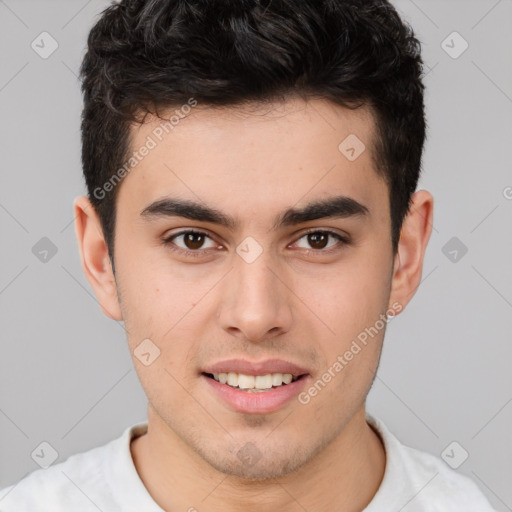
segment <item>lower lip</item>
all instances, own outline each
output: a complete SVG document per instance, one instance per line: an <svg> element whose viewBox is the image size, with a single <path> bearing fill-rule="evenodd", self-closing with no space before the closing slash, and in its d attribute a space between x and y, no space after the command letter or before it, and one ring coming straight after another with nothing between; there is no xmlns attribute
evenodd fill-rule
<svg viewBox="0 0 512 512"><path fill-rule="evenodd" d="M216 394L236 412L254 414L264 414L276 411L297 396L305 386L310 375L306 375L295 381L285 385L270 389L264 392L246 392L219 382L203 374L201 376Z"/></svg>

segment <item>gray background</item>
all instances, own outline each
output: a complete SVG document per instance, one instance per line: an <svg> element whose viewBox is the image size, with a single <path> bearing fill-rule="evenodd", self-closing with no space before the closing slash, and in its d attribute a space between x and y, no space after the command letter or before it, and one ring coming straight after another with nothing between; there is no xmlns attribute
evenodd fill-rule
<svg viewBox="0 0 512 512"><path fill-rule="evenodd" d="M422 285L404 313L389 325L379 371L368 400L368 410L381 418L404 443L438 455L454 440L469 453L469 458L456 470L473 478L498 511L512 510L512 389L510 320L512 312L512 187L510 152L512 137L512 1L468 1L396 0L395 6L412 25L423 46L423 56L430 71L425 79L429 131L421 187L430 190L435 198L434 229L426 256ZM74 233L72 199L86 191L81 177L79 127L81 96L76 78L88 30L107 1L44 1L0 0L0 128L1 154L0 219L1 232L0 273L0 309L2 332L0 367L0 487L7 486L38 467L30 454L44 440L58 451L58 461L118 437L127 425L146 419L146 400L132 365L122 326L103 315L82 272ZM44 60L30 46L43 30L49 32L60 47ZM451 58L441 44L455 30L470 44L458 58ZM48 237L58 250L43 263L31 250L42 237ZM442 250L453 236L468 248L468 253L451 262L452 245ZM452 38L446 42L458 52L462 41ZM456 447L452 459L461 456L461 447Z"/></svg>

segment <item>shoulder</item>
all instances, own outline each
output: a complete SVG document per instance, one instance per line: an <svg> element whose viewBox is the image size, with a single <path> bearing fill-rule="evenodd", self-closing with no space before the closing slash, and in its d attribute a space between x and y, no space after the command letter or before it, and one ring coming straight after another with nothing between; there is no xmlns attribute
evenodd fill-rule
<svg viewBox="0 0 512 512"><path fill-rule="evenodd" d="M419 502L427 504L438 501L444 511L448 506L452 510L460 510L466 512L476 511L481 512L491 512L493 509L483 493L471 478L452 469L441 459L431 454L402 444L404 465L410 476L411 480L416 483L418 488L422 489L417 498Z"/></svg>
<svg viewBox="0 0 512 512"><path fill-rule="evenodd" d="M33 512L46 510L50 507L57 512L66 504L74 503L78 505L83 502L83 506L80 510L89 510L88 506L93 504L87 501L88 491L98 484L97 480L101 472L101 464L97 464L105 455L105 446L82 453L72 455L65 461L52 466L46 469L39 469L32 472L16 483L0 491L0 511L7 512L18 510L22 507Z"/></svg>
<svg viewBox="0 0 512 512"><path fill-rule="evenodd" d="M493 512L494 510L485 496L473 480L449 467L442 459L431 454L403 444L396 438L381 420L367 414L367 421L378 433L384 443L387 457L385 474L381 486L383 494L394 492L403 501L399 504L404 507L403 512L415 511L444 512L448 509L452 512Z"/></svg>
<svg viewBox="0 0 512 512"><path fill-rule="evenodd" d="M102 503L109 503L110 487L110 475L112 466L118 464L130 436L136 426L126 428L122 436L103 445L84 452L72 455L62 462L51 466L46 469L40 469L33 471L13 485L0 490L0 511L5 512L17 512L21 510L33 512L61 512L68 511L71 505L74 512L97 512Z"/></svg>

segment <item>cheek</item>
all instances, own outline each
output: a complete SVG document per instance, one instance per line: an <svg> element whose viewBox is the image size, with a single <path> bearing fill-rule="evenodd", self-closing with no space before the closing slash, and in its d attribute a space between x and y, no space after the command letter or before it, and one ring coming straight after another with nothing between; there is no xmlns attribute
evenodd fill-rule
<svg viewBox="0 0 512 512"><path fill-rule="evenodd" d="M190 370L196 366L191 357L197 349L196 340L200 339L199 332L201 324L198 320L195 305L199 300L197 291L192 284L147 264L137 273L127 273L123 275L123 312L131 356L140 381L151 403L158 408L165 404L177 408L186 407L186 394L183 389L189 389L193 380Z"/></svg>
<svg viewBox="0 0 512 512"><path fill-rule="evenodd" d="M319 327L318 348L323 354L323 367L315 378L311 388L307 389L305 399L313 401L313 397L322 397L314 401L312 412L316 415L330 415L334 421L341 421L347 413L346 408L355 408L360 405L361 398L366 396L373 380L379 362L386 325L381 316L386 313L389 288L388 283L378 272L371 271L363 264L360 272L348 272L332 282L323 297L323 308L319 310L325 322L335 334L321 335ZM340 409L332 410L332 404L340 404Z"/></svg>
<svg viewBox="0 0 512 512"><path fill-rule="evenodd" d="M369 254L362 254L362 250L338 264L314 275L300 275L296 282L299 297L303 298L304 305L308 307L316 315L310 315L312 319L317 319L317 324L338 343L343 340L356 335L364 328L375 323L381 313L386 312L390 289L390 273L386 262L376 260Z"/></svg>
<svg viewBox="0 0 512 512"><path fill-rule="evenodd" d="M184 315L196 305L199 299L198 294L198 281L189 277L181 270L179 265L172 264L170 258L160 257L154 258L153 250L146 254L139 254L132 252L129 257L121 258L117 267L119 286L125 323L129 325L129 332L135 332L139 335L161 338Z"/></svg>
<svg viewBox="0 0 512 512"><path fill-rule="evenodd" d="M142 382L153 388L166 387L175 382L172 377L176 377L182 384L192 376L190 368L198 366L192 358L200 349L200 343L204 335L205 318L211 314L211 291L219 278L210 272L200 271L199 266L187 273L181 270L179 266L166 261L152 263L147 261L145 265L134 265L138 270L130 272L127 265L119 271L119 281L122 293L122 305L129 346ZM139 345L147 338L158 347L159 354L149 372L136 358Z"/></svg>

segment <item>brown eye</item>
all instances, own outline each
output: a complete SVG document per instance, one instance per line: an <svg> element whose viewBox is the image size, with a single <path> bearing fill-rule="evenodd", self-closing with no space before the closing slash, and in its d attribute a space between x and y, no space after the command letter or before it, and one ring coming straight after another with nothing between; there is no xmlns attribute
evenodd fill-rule
<svg viewBox="0 0 512 512"><path fill-rule="evenodd" d="M163 242L172 249L186 253L204 253L206 249L215 248L216 245L209 235L203 232L189 230L187 231L182 231L168 237ZM209 239L210 245L205 247L205 244Z"/></svg>
<svg viewBox="0 0 512 512"><path fill-rule="evenodd" d="M308 239L308 243L310 244L313 249L324 249L328 242L329 236L330 235L323 232L314 232L316 233L311 233L307 235Z"/></svg>
<svg viewBox="0 0 512 512"><path fill-rule="evenodd" d="M187 248L192 250L196 249L200 249L204 242L205 237L204 234L193 232L191 232L184 235L183 242Z"/></svg>
<svg viewBox="0 0 512 512"><path fill-rule="evenodd" d="M315 230L307 233L302 236L297 243L297 246L301 248L320 251L320 253L329 253L331 248L336 249L336 245L342 246L349 244L349 239L335 232L327 230ZM306 245L301 245L301 240L305 240ZM329 241L333 239L333 242Z"/></svg>

